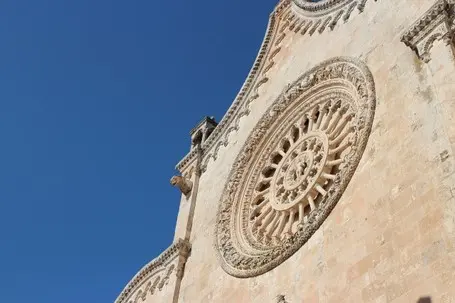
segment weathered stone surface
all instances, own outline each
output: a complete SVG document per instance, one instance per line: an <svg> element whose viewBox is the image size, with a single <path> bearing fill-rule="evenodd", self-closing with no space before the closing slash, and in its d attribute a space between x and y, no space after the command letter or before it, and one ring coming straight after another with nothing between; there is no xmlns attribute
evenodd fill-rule
<svg viewBox="0 0 455 303"><path fill-rule="evenodd" d="M305 15L298 21L299 15L289 12L292 4L282 1L272 18L257 64L230 110L202 145L202 155L198 158L194 149L179 165L182 174L195 184L190 197L182 196L181 209L176 228L176 238L187 237L193 250L185 265L183 279L169 280L169 294L163 297L147 296L146 302L276 302L278 295L284 295L286 302L414 302L429 296L433 302L455 302L455 165L454 161L455 127L455 67L452 42L441 30L451 31L452 24L444 24L445 28L437 27L438 35L429 48L420 53L411 48L422 41L415 35L432 24L428 13L434 5L443 5L444 20L451 20L452 2L431 0L387 1L341 1L343 14L338 16L338 8L332 7L319 17ZM349 184L331 213L305 244L280 264L257 276L243 279L232 276L222 269L217 255L219 247L213 245L216 237L217 212L229 174L242 148L246 145L250 134L271 105L277 100L288 85L322 62L339 56L355 58L367 66L374 80L376 107L372 127L365 150ZM136 293L127 296L127 303L134 302ZM406 45L401 41L404 34L408 36ZM308 18L315 22L308 27Z"/></svg>

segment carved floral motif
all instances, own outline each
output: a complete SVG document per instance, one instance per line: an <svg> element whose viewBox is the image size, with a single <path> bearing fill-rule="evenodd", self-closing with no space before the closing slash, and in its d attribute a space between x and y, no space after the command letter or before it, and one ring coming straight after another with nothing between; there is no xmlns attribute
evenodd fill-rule
<svg viewBox="0 0 455 303"><path fill-rule="evenodd" d="M375 105L374 83L371 74L363 63L349 58L335 58L319 65L288 86L260 120L250 135L233 166L222 196L218 213L215 244L222 266L229 274L239 277L249 277L262 274L277 266L298 250L320 226L336 204L351 178L359 162L368 139L374 115Z"/></svg>

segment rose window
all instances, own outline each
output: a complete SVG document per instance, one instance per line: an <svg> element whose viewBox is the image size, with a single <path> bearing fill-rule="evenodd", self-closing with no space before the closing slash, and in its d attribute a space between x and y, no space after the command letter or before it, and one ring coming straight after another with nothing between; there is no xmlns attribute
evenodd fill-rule
<svg viewBox="0 0 455 303"><path fill-rule="evenodd" d="M223 268L230 274L240 277L256 276L278 265L300 248L324 221L340 198L361 158L371 127L375 106L373 82L367 69L357 61L339 59L331 61L309 72L288 87L258 123L236 160L223 194L219 211L216 233L216 242Z"/></svg>
<svg viewBox="0 0 455 303"><path fill-rule="evenodd" d="M344 152L349 150L354 141L354 134L352 124L356 115L349 111L349 105L342 106L342 101L334 102L330 100L326 103L317 105L297 120L292 126L275 136L282 138L274 148L269 157L266 156L264 168L257 178L251 179L258 183L253 191L250 218L251 230L257 241L264 243L279 243L287 237L291 236L308 221L309 213L316 209L318 205L332 185L337 173L343 162Z"/></svg>

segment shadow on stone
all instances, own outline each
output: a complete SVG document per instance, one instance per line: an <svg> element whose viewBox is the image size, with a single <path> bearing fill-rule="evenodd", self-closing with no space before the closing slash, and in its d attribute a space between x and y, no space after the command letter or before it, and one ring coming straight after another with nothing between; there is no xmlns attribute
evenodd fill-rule
<svg viewBox="0 0 455 303"><path fill-rule="evenodd" d="M424 297L420 298L417 302L418 303L432 303L431 297Z"/></svg>

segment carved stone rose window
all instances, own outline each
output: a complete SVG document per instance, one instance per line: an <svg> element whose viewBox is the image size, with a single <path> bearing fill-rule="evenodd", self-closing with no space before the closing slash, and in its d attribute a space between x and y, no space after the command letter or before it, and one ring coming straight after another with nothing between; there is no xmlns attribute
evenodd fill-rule
<svg viewBox="0 0 455 303"><path fill-rule="evenodd" d="M229 274L239 277L248 277L261 274L277 266L298 250L311 236L324 221L338 201L349 182L360 160L369 135L374 115L375 103L374 84L368 69L360 62L345 58L336 58L322 64L305 74L295 82L290 84L260 120L236 160L222 196L216 230L216 245L222 266Z"/></svg>

